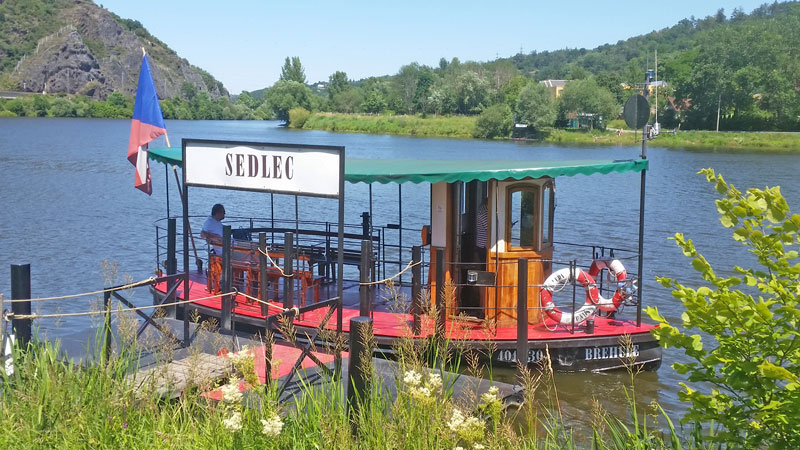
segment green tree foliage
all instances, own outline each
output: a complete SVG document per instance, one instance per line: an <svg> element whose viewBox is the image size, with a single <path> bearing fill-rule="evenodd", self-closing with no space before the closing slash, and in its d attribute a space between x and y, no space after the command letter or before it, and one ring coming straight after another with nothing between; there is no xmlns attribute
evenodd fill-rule
<svg viewBox="0 0 800 450"><path fill-rule="evenodd" d="M354 113L361 112L361 108L365 101L364 95L361 89L353 88L340 93L335 96L332 101L332 106L335 111L346 113Z"/></svg>
<svg viewBox="0 0 800 450"><path fill-rule="evenodd" d="M500 103L486 108L478 117L476 121L473 136L479 138L502 138L509 137L513 128L513 119L511 109L504 103Z"/></svg>
<svg viewBox="0 0 800 450"><path fill-rule="evenodd" d="M617 102L613 95L609 90L599 86L593 78L583 80L577 80L567 83L559 99L558 106L562 114L572 113L583 114L597 114L605 121L615 119L621 111L621 107Z"/></svg>
<svg viewBox="0 0 800 450"><path fill-rule="evenodd" d="M288 124L290 128L302 128L305 123L311 115L310 111L306 110L305 108L299 107L294 107L289 112L289 122Z"/></svg>
<svg viewBox="0 0 800 450"><path fill-rule="evenodd" d="M490 93L488 81L475 72L471 71L465 71L455 79L455 99L459 114L474 114L480 112L488 103Z"/></svg>
<svg viewBox="0 0 800 450"><path fill-rule="evenodd" d="M344 92L350 89L351 85L346 73L342 71L337 71L329 77L328 89L328 93L331 100L333 100L336 95Z"/></svg>
<svg viewBox="0 0 800 450"><path fill-rule="evenodd" d="M504 102L512 108L516 108L517 103L520 93L530 81L532 80L521 75L516 75L505 84L500 91L502 97L502 101Z"/></svg>
<svg viewBox="0 0 800 450"><path fill-rule="evenodd" d="M305 73L299 58L296 56L291 58L287 56L281 71L280 80L285 81L291 81L303 84L306 84L306 80Z"/></svg>
<svg viewBox="0 0 800 450"><path fill-rule="evenodd" d="M265 95L266 102L272 109L276 118L285 122L289 122L289 110L296 107L301 107L312 111L311 100L313 94L309 88L301 82L285 80L281 79L273 85Z"/></svg>
<svg viewBox="0 0 800 450"><path fill-rule="evenodd" d="M733 266L733 276L721 276L697 250L691 241L678 232L674 239L695 270L702 276L705 285L693 288L666 277L658 279L687 309L682 315L682 330L672 325L654 308L648 308L648 314L661 325L653 331L663 346L682 349L691 362L672 364L677 373L688 375L688 383L684 383L678 398L692 405L682 421L700 425L705 433L704 439L732 448L800 448L800 264L798 258L800 215L791 213L779 187L752 189L742 193L710 169L701 171L723 197L716 202L721 224L732 231L733 239L747 247L757 263L754 267Z"/></svg>
<svg viewBox="0 0 800 450"><path fill-rule="evenodd" d="M528 125L540 130L545 127L552 127L556 118L556 111L552 93L546 86L540 83L530 83L520 93L516 107L517 121Z"/></svg>

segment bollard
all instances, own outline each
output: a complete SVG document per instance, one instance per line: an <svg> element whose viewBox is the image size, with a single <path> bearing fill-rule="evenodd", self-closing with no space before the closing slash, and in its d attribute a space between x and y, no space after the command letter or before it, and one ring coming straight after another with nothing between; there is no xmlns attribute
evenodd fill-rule
<svg viewBox="0 0 800 450"><path fill-rule="evenodd" d="M12 328L16 341L21 348L26 348L30 342L32 333L32 319L17 319L16 316L31 315L31 304L29 300L25 302L16 302L12 303L12 312L14 316L12 320ZM31 299L30 263L20 265L11 265L11 300Z"/></svg>
<svg viewBox="0 0 800 450"><path fill-rule="evenodd" d="M360 316L365 317L371 317L371 287L368 283L370 282L371 251L371 241L367 240L361 240L361 254L359 279L361 283L359 287L360 301Z"/></svg>
<svg viewBox="0 0 800 450"><path fill-rule="evenodd" d="M446 317L445 280L444 253L444 249L438 248L436 252L436 279L435 302L438 312L436 328L436 333L439 338L444 338Z"/></svg>
<svg viewBox="0 0 800 450"><path fill-rule="evenodd" d="M518 276L517 299L517 333L516 356L519 368L526 367L528 360L528 306L527 302L528 272L528 260L525 258L518 258Z"/></svg>
<svg viewBox="0 0 800 450"><path fill-rule="evenodd" d="M176 244L177 240L176 223L176 218L169 218L168 222L166 273L168 275L173 275L177 273ZM166 313L165 317L176 319L176 305L163 308ZM172 279L167 282L167 289L170 290L179 281ZM173 303L175 300L175 296L173 293L164 303Z"/></svg>
<svg viewBox="0 0 800 450"><path fill-rule="evenodd" d="M259 235L259 273L259 298L264 302L268 302L267 264L267 258L265 253L267 252L266 237L266 233L262 232ZM266 317L269 313L267 303L261 303L261 314Z"/></svg>
<svg viewBox="0 0 800 450"><path fill-rule="evenodd" d="M422 268L420 263L421 259L421 246L414 246L412 249L412 262L414 265L412 269L412 314L413 318L412 327L412 332L416 337L421 333L422 289L422 276L421 278Z"/></svg>
<svg viewBox="0 0 800 450"><path fill-rule="evenodd" d="M222 248L222 272L221 289L223 293L227 293L231 292L233 283L231 259L231 226L223 225ZM232 313L233 295L225 295L222 297L221 308L220 328L224 330L231 330L232 326Z"/></svg>
<svg viewBox="0 0 800 450"><path fill-rule="evenodd" d="M284 279L284 296L283 307L286 309L290 309L294 307L294 280L292 276L293 272L294 246L294 233L290 232L286 232L284 238L284 272L286 276Z"/></svg>
<svg viewBox="0 0 800 450"><path fill-rule="evenodd" d="M350 349L348 371L347 400L349 416L354 433L361 404L368 396L372 375L366 371L371 367L372 350L371 346L373 329L373 319L366 317L355 317L350 320Z"/></svg>

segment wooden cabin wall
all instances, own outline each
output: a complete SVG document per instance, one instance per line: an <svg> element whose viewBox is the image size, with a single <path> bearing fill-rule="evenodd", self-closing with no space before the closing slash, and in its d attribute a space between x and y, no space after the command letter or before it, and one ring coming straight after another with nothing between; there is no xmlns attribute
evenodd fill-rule
<svg viewBox="0 0 800 450"><path fill-rule="evenodd" d="M539 301L540 286L551 272L552 248L539 252L527 251L499 252L501 253L490 252L488 270L497 273L497 288L487 288L486 298L486 318L494 321L500 326L511 326L516 324L517 314L517 287L519 283L517 266L519 258L528 258L528 290L527 294L528 316L528 323L532 325L540 323L542 319L542 313ZM493 264L496 257L498 264Z"/></svg>

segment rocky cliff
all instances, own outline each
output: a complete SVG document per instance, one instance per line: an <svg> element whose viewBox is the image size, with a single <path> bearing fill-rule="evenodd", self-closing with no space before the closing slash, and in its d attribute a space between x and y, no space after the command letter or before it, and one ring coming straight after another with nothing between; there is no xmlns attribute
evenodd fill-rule
<svg viewBox="0 0 800 450"><path fill-rule="evenodd" d="M0 17L5 20L4 32L17 35L6 37L7 41L20 43L15 47L28 49L23 56L18 57L15 65L6 64L5 79L6 88L32 92L82 94L101 99L116 90L131 95L135 93L142 56L142 48L147 51L158 96L163 99L177 96L185 82L191 83L198 92L205 92L212 98L229 95L223 85L207 73L191 65L144 29L138 22L123 19L87 0L56 0L44 20L23 20L19 8ZM11 4L33 0L7 0L0 3L0 13L16 6ZM15 57L10 52L0 53L0 59ZM18 23L8 27L8 21L16 19Z"/></svg>

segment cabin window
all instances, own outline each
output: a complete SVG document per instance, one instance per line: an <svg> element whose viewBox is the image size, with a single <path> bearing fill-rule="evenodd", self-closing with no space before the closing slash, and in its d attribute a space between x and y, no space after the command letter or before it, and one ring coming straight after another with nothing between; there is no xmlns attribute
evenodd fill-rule
<svg viewBox="0 0 800 450"><path fill-rule="evenodd" d="M554 201L554 187L551 181L551 183L546 184L543 190L543 200L542 223L542 248L550 247L553 243L552 237L553 235L553 223Z"/></svg>
<svg viewBox="0 0 800 450"><path fill-rule="evenodd" d="M536 246L536 207L538 195L538 190L534 187L527 187L513 189L509 191L509 205L508 240L511 248L526 248L531 249Z"/></svg>

